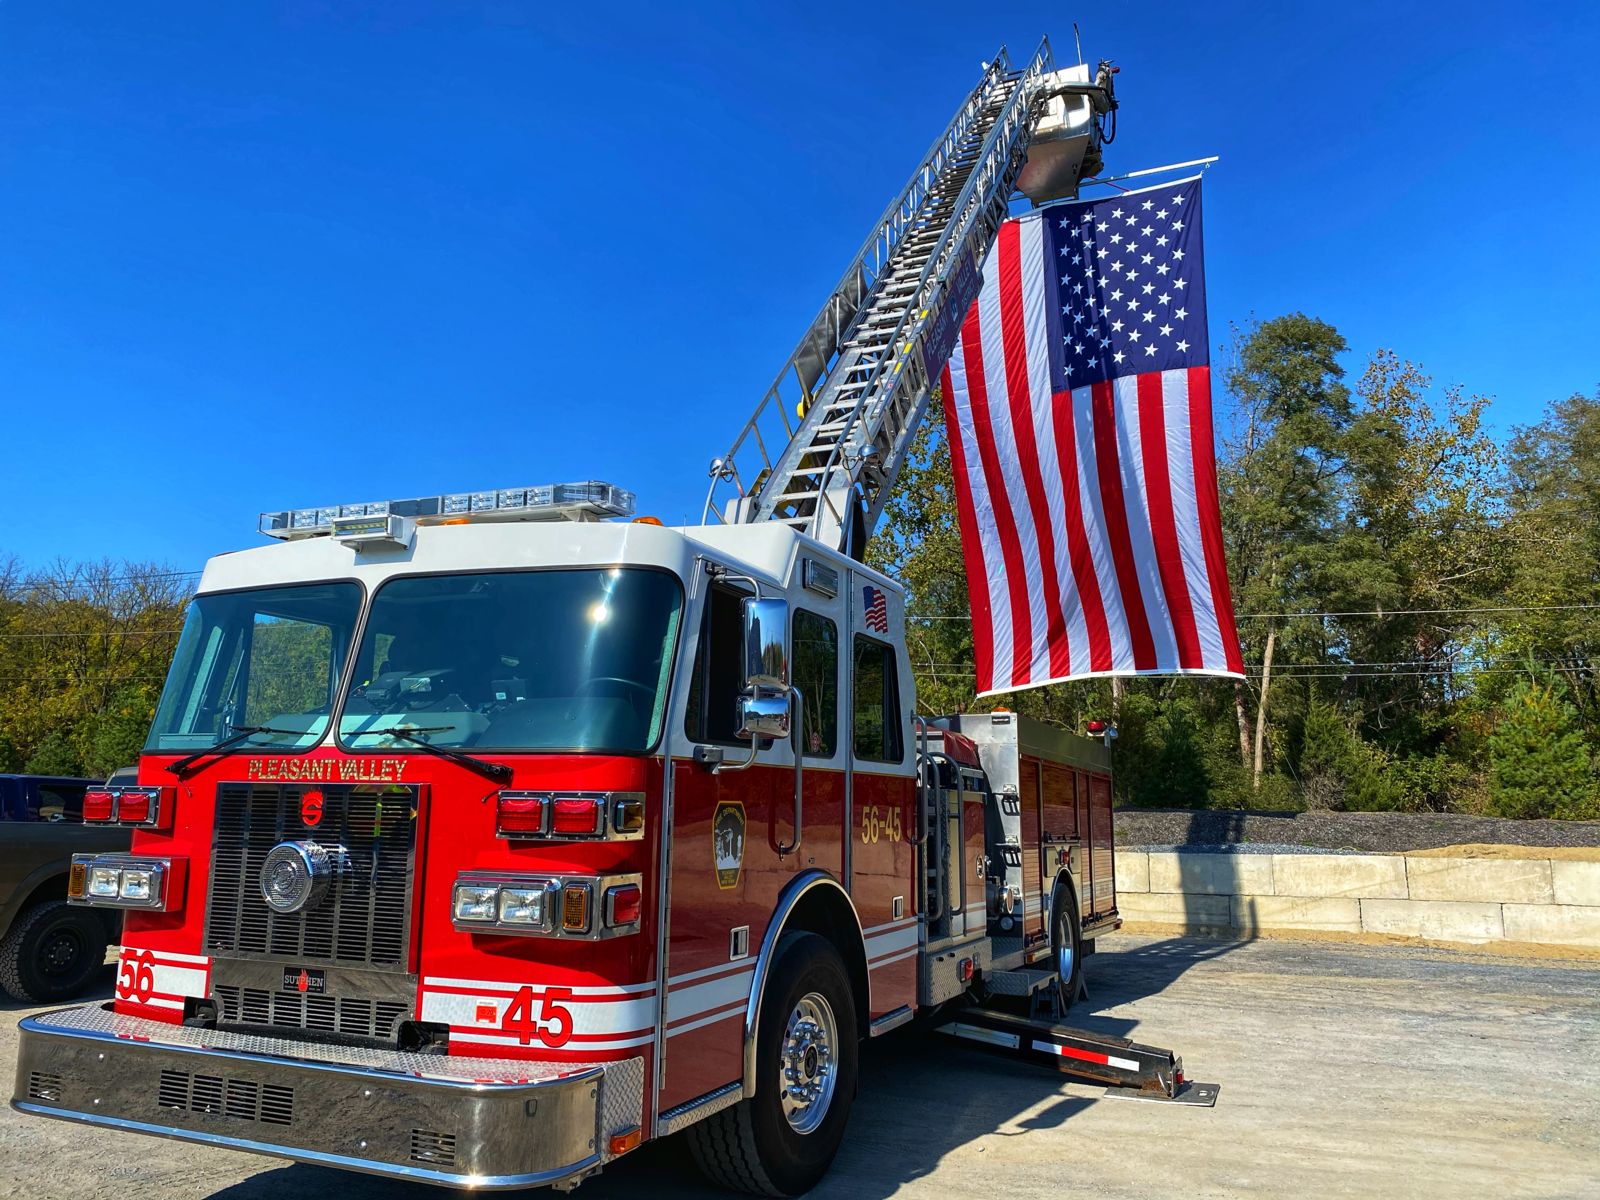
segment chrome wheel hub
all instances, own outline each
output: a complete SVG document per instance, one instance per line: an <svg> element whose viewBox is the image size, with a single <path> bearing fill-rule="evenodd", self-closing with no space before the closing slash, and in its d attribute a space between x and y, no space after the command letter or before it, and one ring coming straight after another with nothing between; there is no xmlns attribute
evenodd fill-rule
<svg viewBox="0 0 1600 1200"><path fill-rule="evenodd" d="M807 1135L818 1128L828 1113L836 1086L837 1072L838 1029L832 1008L824 996L814 992L807 994L798 1001L788 1018L779 1055L779 1087L784 1115L795 1132Z"/></svg>
<svg viewBox="0 0 1600 1200"><path fill-rule="evenodd" d="M1074 952L1070 927L1066 919L1061 919L1059 930L1059 945L1057 951L1057 970L1063 989L1067 986L1071 978L1074 965Z"/></svg>

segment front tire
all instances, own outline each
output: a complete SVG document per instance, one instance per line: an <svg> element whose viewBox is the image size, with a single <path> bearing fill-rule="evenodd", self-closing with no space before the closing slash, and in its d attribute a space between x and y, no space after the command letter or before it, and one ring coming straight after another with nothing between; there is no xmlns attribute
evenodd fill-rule
<svg viewBox="0 0 1600 1200"><path fill-rule="evenodd" d="M1062 1012L1066 1011L1076 1000L1079 994L1084 958L1080 921L1073 888L1063 880L1057 883L1052 902L1052 961L1058 975Z"/></svg>
<svg viewBox="0 0 1600 1200"><path fill-rule="evenodd" d="M0 943L0 989L22 1003L43 1004L65 999L80 993L104 964L108 942L106 926L97 912L56 900L39 904L21 914Z"/></svg>
<svg viewBox="0 0 1600 1200"><path fill-rule="evenodd" d="M774 970L764 993L755 1054L756 1095L693 1125L688 1134L695 1160L707 1177L725 1188L765 1196L796 1196L813 1188L825 1175L841 1144L857 1085L859 1049L854 998L846 969L837 951L826 939L811 933L789 933L779 940Z"/></svg>

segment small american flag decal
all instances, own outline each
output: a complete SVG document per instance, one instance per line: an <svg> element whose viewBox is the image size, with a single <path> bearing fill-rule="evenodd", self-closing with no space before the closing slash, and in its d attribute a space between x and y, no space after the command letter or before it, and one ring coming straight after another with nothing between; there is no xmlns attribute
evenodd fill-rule
<svg viewBox="0 0 1600 1200"><path fill-rule="evenodd" d="M868 630L885 635L889 633L886 593L872 586L867 584L863 589L865 616L865 624Z"/></svg>

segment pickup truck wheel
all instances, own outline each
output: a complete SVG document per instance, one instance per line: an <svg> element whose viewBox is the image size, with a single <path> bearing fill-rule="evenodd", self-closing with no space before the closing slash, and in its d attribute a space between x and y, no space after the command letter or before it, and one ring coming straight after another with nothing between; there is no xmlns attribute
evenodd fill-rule
<svg viewBox="0 0 1600 1200"><path fill-rule="evenodd" d="M842 1140L856 1089L859 1051L854 998L845 966L833 946L819 935L787 933L779 943L777 961L763 999L755 1060L757 1094L690 1127L689 1141L698 1166L714 1182L734 1190L765 1196L796 1196L813 1188L828 1170Z"/></svg>
<svg viewBox="0 0 1600 1200"><path fill-rule="evenodd" d="M97 912L68 905L67 901L55 900L39 904L20 915L4 939L0 939L0 988L19 1002L46 1003L67 998L81 992L104 963L108 943L105 923Z"/></svg>

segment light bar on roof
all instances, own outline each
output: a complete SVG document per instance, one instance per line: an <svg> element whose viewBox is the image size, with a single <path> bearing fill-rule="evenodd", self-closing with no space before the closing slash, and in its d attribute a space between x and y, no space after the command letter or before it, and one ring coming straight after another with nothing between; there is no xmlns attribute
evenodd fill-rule
<svg viewBox="0 0 1600 1200"><path fill-rule="evenodd" d="M448 494L436 496L261 513L258 530L268 536L286 540L328 535L350 518L405 517L419 525L487 521L514 521L595 520L611 517L631 517L635 510L635 494L607 483L593 480L533 487Z"/></svg>

